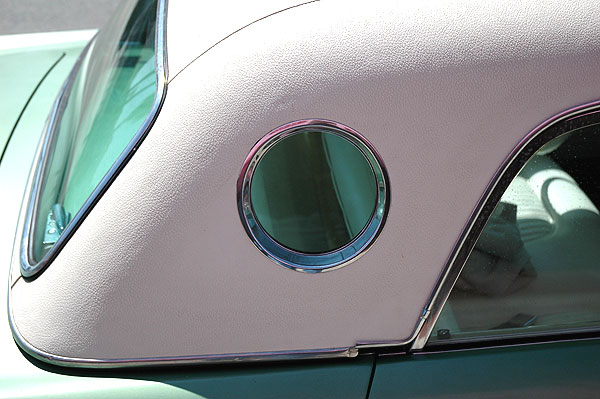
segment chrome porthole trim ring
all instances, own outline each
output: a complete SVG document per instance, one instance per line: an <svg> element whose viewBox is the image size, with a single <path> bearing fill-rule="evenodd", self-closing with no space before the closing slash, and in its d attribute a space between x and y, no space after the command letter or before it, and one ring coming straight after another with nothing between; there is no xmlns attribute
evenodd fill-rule
<svg viewBox="0 0 600 399"><path fill-rule="evenodd" d="M390 189L389 178L383 160L372 144L363 136L355 130L338 122L321 119L307 119L288 123L274 129L257 142L253 147L244 162L237 183L237 201L239 214L242 224L251 240L260 251L277 264L296 271L310 273L318 273L338 269L356 260L367 251L378 237L385 223L390 203ZM275 145L282 140L296 134L307 132L317 132L334 134L347 140L357 148L368 162L373 172L377 190L374 210L362 231L348 243L337 249L322 253L307 253L296 251L281 244L268 234L259 222L253 208L251 198L251 188L253 176L260 161L267 152Z"/></svg>

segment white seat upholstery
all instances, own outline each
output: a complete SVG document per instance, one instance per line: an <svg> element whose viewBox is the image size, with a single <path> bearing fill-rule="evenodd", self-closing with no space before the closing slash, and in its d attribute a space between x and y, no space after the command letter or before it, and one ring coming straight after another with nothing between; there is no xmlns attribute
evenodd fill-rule
<svg viewBox="0 0 600 399"><path fill-rule="evenodd" d="M535 325L562 325L600 321L600 268L597 263L600 258L600 213L597 208L572 177L563 170L547 155L536 155L526 165L503 195L501 202L516 205L516 221L524 247L537 274L514 292L500 295L461 291L460 280L451 296L450 305L453 309L444 311L446 319L454 313L460 331L470 331L492 329L504 323L519 314L535 316ZM489 266L473 255L479 251L474 251L464 270ZM440 318L439 328L447 328L452 324Z"/></svg>

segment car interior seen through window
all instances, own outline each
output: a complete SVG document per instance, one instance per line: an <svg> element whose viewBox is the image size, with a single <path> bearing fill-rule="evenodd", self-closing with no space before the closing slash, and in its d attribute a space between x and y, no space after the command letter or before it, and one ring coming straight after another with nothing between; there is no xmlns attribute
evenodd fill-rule
<svg viewBox="0 0 600 399"><path fill-rule="evenodd" d="M564 134L547 143L530 158L502 196L475 245L432 332L429 344L486 338L507 334L539 333L551 330L582 329L597 326L600 322L600 269L597 264L600 257L600 169L598 159L600 144L600 126L594 125Z"/></svg>

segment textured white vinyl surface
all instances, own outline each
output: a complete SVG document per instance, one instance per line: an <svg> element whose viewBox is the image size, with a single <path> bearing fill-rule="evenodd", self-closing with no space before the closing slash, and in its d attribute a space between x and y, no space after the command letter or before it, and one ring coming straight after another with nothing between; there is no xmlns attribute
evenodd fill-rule
<svg viewBox="0 0 600 399"><path fill-rule="evenodd" d="M270 0L252 1L224 0L207 2L192 0L177 0L177 4L169 4L168 14L167 35L169 54L169 66L170 78L174 77L189 64L221 41L245 27L271 15L305 3L311 0Z"/></svg>
<svg viewBox="0 0 600 399"><path fill-rule="evenodd" d="M496 1L355 3L324 1L296 7L261 20L229 37L180 70L208 46L173 42L191 23L185 3L171 0L168 21L170 77L166 101L157 122L138 151L49 268L33 282L18 281L12 291L13 311L18 330L34 347L63 356L106 359L292 350L352 346L358 341L401 340L409 338L460 233L497 168L521 138L542 121L565 109L600 98L600 4L595 1ZM392 181L389 219L376 243L361 259L336 271L312 275L295 272L276 265L254 247L241 225L236 206L236 180L244 159L255 142L272 129L290 121L317 117L341 122L361 132L380 151ZM203 37L202 24L195 24L197 37Z"/></svg>

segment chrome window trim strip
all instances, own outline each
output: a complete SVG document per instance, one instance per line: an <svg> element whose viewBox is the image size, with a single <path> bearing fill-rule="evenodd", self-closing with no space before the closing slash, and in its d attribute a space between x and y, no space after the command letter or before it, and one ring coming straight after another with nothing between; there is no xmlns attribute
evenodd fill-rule
<svg viewBox="0 0 600 399"><path fill-rule="evenodd" d="M538 343L569 341L575 340L593 339L599 329L596 325L588 327L577 327L548 330L548 329L537 331L517 331L510 333L486 336L476 336L460 338L452 338L447 341L441 340L435 341L425 346L424 349L414 353L430 352L451 351L452 347L465 349L476 348L490 348L504 346L511 346L511 342L517 342L522 345Z"/></svg>
<svg viewBox="0 0 600 399"><path fill-rule="evenodd" d="M365 253L376 240L384 226L390 203L390 189L389 178L383 160L373 145L364 137L354 129L337 122L321 119L306 119L288 123L274 129L257 142L253 147L244 162L237 183L237 199L239 215L245 230L253 243L260 251L277 264L296 271L310 273L317 273L334 270L352 263ZM275 145L283 139L308 130L317 130L337 135L347 140L359 150L370 165L376 182L377 192L375 209L366 225L358 235L345 245L339 248L328 252L315 254L303 253L283 246L270 236L260 224L251 205L251 185L254 172L262 157Z"/></svg>
<svg viewBox="0 0 600 399"><path fill-rule="evenodd" d="M12 314L9 308L9 321L15 340L24 351L36 359L54 365L66 367L89 368L110 368L143 367L195 365L206 364L221 364L274 361L286 361L343 358L353 358L358 356L358 349L345 347L310 350L300 350L220 354L161 357L110 359L78 358L55 355L36 348L23 338L14 324Z"/></svg>
<svg viewBox="0 0 600 399"><path fill-rule="evenodd" d="M505 159L486 188L452 252L423 313L424 319L416 332L416 336L410 347L410 351L418 352L423 350L431 334L439 316L478 238L502 195L521 169L534 153L551 140L565 133L581 128L600 123L600 100L577 106L562 112L544 121L523 138ZM579 330L576 328L548 330L548 335ZM520 336L535 337L541 333L521 334ZM486 340L472 338L472 342L481 342ZM600 328L592 328L585 331L600 331ZM494 342L502 343L502 338L495 338ZM504 338L510 338L515 336L506 334Z"/></svg>
<svg viewBox="0 0 600 399"><path fill-rule="evenodd" d="M415 356L426 355L431 355L458 352L466 352L482 350L509 348L537 345L578 343L579 342L598 341L597 331L580 330L578 329L574 331L565 331L552 334L532 337L528 336L507 336L508 339L492 341L465 342L443 344L432 346L426 346L422 351L413 352ZM398 355L395 353L386 353L381 356L393 356Z"/></svg>
<svg viewBox="0 0 600 399"><path fill-rule="evenodd" d="M33 228L37 215L37 210L42 190L42 186L46 170L49 166L48 158L54 148L55 140L59 125L60 118L64 111L68 102L71 89L81 65L92 47L98 35L96 34L84 48L76 61L65 82L61 88L52 108L51 112L46 122L40 143L39 150L36 155L34 163L35 167L32 175L30 179L32 182L29 193L25 198L29 197L25 215L25 220L21 244L21 274L25 277L31 277L46 266L47 261L43 259L39 262L32 262L34 258L31 243L33 239L34 228ZM63 234L70 230L68 225ZM59 239L55 245L58 245Z"/></svg>
<svg viewBox="0 0 600 399"><path fill-rule="evenodd" d="M31 178L32 182L30 190L25 196L28 200L21 243L20 260L21 276L28 278L33 278L45 269L58 254L129 160L135 152L152 127L164 102L166 95L168 74L166 44L166 0L159 0L157 8L155 52L156 64L156 80L157 86L154 100L150 113L127 146L122 152L62 233L60 237L47 253L38 262L34 260L31 243L33 241L34 227L39 200L41 195L45 171L48 166L61 116L67 104L70 89L80 67L96 37L91 40L80 55L61 90L46 123L42 137L39 153L34 161L35 169Z"/></svg>

